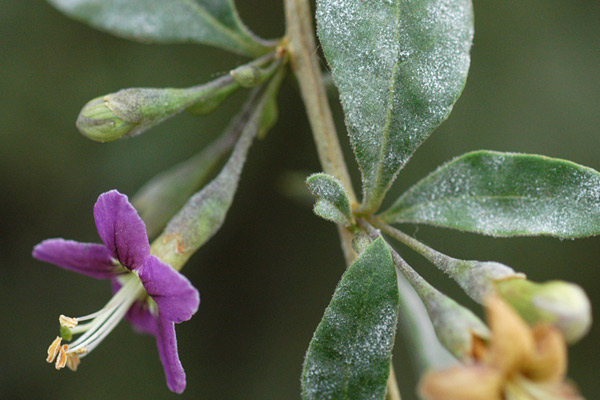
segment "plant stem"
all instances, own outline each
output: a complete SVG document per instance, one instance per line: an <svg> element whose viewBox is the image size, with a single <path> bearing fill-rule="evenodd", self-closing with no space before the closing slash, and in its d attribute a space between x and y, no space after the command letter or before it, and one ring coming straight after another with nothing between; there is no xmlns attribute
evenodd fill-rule
<svg viewBox="0 0 600 400"><path fill-rule="evenodd" d="M324 171L340 180L347 190L352 203L356 205L356 198L337 135L331 111L325 91L321 72L316 55L316 45L314 37L311 14L308 0L285 0L285 4L288 44L287 49L289 54L291 67L297 78L315 141L320 161ZM352 235L344 228L338 225L338 231L347 266L351 265L357 255L352 248Z"/></svg>
<svg viewBox="0 0 600 400"><path fill-rule="evenodd" d="M427 259L443 272L452 275L452 273L456 273L456 269L461 260L448 256L430 247L399 230L394 228L375 217L370 217L368 220L373 226L381 230L386 234L392 237L415 251Z"/></svg>
<svg viewBox="0 0 600 400"><path fill-rule="evenodd" d="M317 48L314 37L311 14L308 0L285 0L288 46L291 67L298 80L303 100L305 105L315 141L321 164L325 172L339 179L348 191L351 201L356 203L356 198L343 156L323 83L322 75L316 53Z"/></svg>

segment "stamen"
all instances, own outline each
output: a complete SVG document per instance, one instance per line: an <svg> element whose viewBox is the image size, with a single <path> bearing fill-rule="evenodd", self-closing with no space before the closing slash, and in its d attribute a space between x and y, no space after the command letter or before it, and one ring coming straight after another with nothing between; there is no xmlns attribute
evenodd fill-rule
<svg viewBox="0 0 600 400"><path fill-rule="evenodd" d="M123 318L134 302L141 298L144 293L144 289L137 275L131 274L129 279L123 281L122 287L101 310L83 317L72 318L61 314L59 320L61 328L61 335L54 340L48 349L47 363L55 362L56 369L60 370L66 366L73 371L77 370L81 358L91 351L114 329ZM61 340L70 340L73 334L82 334L69 345L65 344L61 346ZM87 323L79 324L79 321L92 320Z"/></svg>
<svg viewBox="0 0 600 400"><path fill-rule="evenodd" d="M62 339L59 335L56 338L51 344L48 349L48 356L46 360L48 363L52 363L56 357L59 352L60 347Z"/></svg>
<svg viewBox="0 0 600 400"><path fill-rule="evenodd" d="M59 321L60 325L69 328L74 328L78 323L78 322L77 318L74 318L68 317L64 315L60 315L59 317Z"/></svg>
<svg viewBox="0 0 600 400"><path fill-rule="evenodd" d="M80 363L80 359L76 353L68 353L67 355L67 359L66 364L69 369L73 371L76 371Z"/></svg>
<svg viewBox="0 0 600 400"><path fill-rule="evenodd" d="M67 344L61 346L59 352L58 356L56 360L55 367L58 370L64 368L67 362L67 351L69 347Z"/></svg>

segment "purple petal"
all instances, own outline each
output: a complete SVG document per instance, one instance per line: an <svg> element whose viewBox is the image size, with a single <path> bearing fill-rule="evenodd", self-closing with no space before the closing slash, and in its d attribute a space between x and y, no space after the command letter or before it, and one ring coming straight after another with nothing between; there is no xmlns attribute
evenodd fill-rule
<svg viewBox="0 0 600 400"><path fill-rule="evenodd" d="M141 266L150 255L150 248L144 222L142 221L134 207L130 204L127 197L114 189L100 195L94 207L94 215L98 233L112 255L124 266L130 269L135 269Z"/></svg>
<svg viewBox="0 0 600 400"><path fill-rule="evenodd" d="M68 270L74 271L97 279L105 279L114 277L125 270L114 264L110 253L104 245L87 243L82 243L58 238L45 240L36 246L33 251L33 257L39 260L54 264Z"/></svg>
<svg viewBox="0 0 600 400"><path fill-rule="evenodd" d="M157 303L160 316L166 318L171 321L178 322L189 320L197 310L200 302L199 293L192 285L188 279L168 265L159 260L156 256L151 256L138 271L139 276L146 291L153 299Z"/></svg>
<svg viewBox="0 0 600 400"><path fill-rule="evenodd" d="M157 326L158 328L158 334L156 335L158 352L165 372L168 387L172 391L178 393L182 393L186 386L186 376L178 356L177 343L174 324L173 322L163 317L159 317Z"/></svg>
<svg viewBox="0 0 600 400"><path fill-rule="evenodd" d="M144 333L151 334L155 336L158 334L158 316L152 313L146 301L136 301L126 314L126 318L130 321L134 328L139 333Z"/></svg>

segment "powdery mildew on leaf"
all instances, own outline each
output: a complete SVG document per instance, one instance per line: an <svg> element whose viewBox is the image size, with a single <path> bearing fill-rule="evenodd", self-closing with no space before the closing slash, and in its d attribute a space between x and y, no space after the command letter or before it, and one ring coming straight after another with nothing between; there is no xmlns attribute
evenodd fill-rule
<svg viewBox="0 0 600 400"><path fill-rule="evenodd" d="M347 192L340 181L332 176L322 173L318 173L310 176L306 181L308 187L311 192L317 199L314 209L315 214L327 220L347 226L353 224L353 219L350 201Z"/></svg>
<svg viewBox="0 0 600 400"><path fill-rule="evenodd" d="M315 333L306 356L303 374L303 399L384 399L386 387L398 313L399 301L395 268L388 247L382 239L378 239L366 249L344 275Z"/></svg>
<svg viewBox="0 0 600 400"><path fill-rule="evenodd" d="M464 87L470 60L469 54L473 33L473 20L471 0L319 0L317 11L318 34L335 81L339 89L349 134L362 175L365 209L376 210L397 174L416 149L448 115Z"/></svg>
<svg viewBox="0 0 600 400"><path fill-rule="evenodd" d="M414 186L396 201L382 216L389 224L406 222L423 223L497 236L522 236L545 235L567 238L581 237L600 234L600 172L568 161L535 155L478 151L463 155L442 166Z"/></svg>
<svg viewBox="0 0 600 400"><path fill-rule="evenodd" d="M256 42L254 37L240 21L234 6L232 0L47 0L54 6L69 16L116 35L148 42L170 43L177 42L196 42L218 46L242 54L252 55L254 51L260 52L261 46Z"/></svg>

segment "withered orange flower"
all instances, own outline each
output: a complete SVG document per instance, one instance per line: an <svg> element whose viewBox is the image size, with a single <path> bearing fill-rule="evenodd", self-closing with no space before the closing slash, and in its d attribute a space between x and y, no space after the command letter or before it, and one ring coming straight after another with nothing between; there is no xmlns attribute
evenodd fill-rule
<svg viewBox="0 0 600 400"><path fill-rule="evenodd" d="M444 370L427 372L420 385L420 393L426 400L584 400L575 387L565 381L567 362L567 351L563 335L555 328L548 325L537 325L532 328L506 303L498 297L492 296L486 300L487 319L492 335L488 344L474 337L472 361Z"/></svg>

